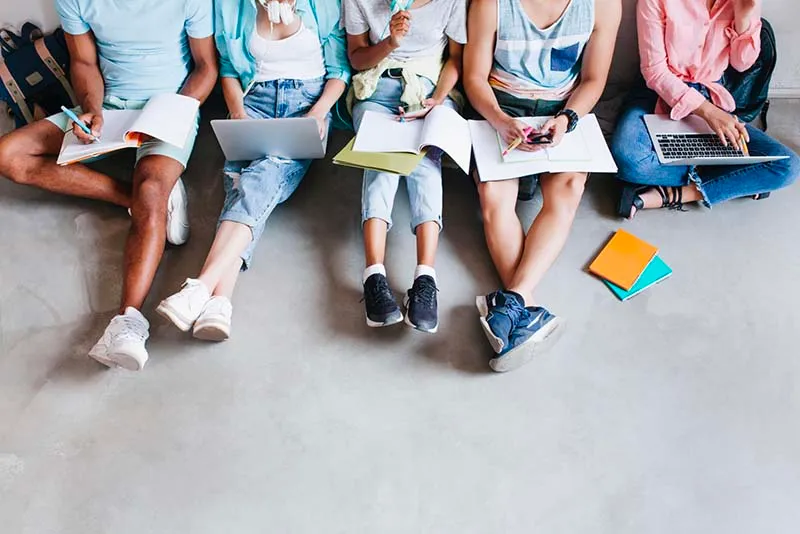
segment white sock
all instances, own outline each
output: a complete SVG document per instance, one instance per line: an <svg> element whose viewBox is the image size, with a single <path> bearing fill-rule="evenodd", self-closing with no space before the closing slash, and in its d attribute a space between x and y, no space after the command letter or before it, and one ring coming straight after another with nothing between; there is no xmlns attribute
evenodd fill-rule
<svg viewBox="0 0 800 534"><path fill-rule="evenodd" d="M371 276L375 274L381 274L386 277L386 270L384 264L374 264L367 267L364 271L363 276L362 283L365 283L367 279Z"/></svg>
<svg viewBox="0 0 800 534"><path fill-rule="evenodd" d="M429 266L420 264L416 266L414 278L415 279L423 275L427 275L433 278L434 282L438 282L436 274L434 267Z"/></svg>

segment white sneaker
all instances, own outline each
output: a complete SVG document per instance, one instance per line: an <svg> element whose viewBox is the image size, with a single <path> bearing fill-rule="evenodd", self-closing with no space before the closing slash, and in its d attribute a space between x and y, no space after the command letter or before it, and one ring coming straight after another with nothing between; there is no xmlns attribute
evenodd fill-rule
<svg viewBox="0 0 800 534"><path fill-rule="evenodd" d="M118 315L113 318L100 339L89 353L89 357L109 367L120 367L133 371L140 371L148 360L148 354L145 347L145 343L149 336L149 323L139 311L129 306L123 315Z"/></svg>
<svg viewBox="0 0 800 534"><path fill-rule="evenodd" d="M188 199L183 181L179 177L168 198L167 215L166 239L170 244L178 246L182 245L188 240L190 229L188 213Z"/></svg>
<svg viewBox="0 0 800 534"><path fill-rule="evenodd" d="M202 282L196 279L186 279L181 290L177 293L164 299L155 310L161 315L171 321L176 327L185 332L190 330L211 298L210 292Z"/></svg>
<svg viewBox="0 0 800 534"><path fill-rule="evenodd" d="M223 341L228 339L230 335L232 312L232 306L231 302L227 297L219 296L213 296L206 304L200 316L194 324L193 335L195 338L208 341Z"/></svg>

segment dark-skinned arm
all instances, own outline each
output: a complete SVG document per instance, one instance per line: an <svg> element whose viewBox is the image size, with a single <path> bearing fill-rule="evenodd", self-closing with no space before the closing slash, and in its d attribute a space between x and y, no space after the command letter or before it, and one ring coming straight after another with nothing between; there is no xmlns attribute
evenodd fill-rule
<svg viewBox="0 0 800 534"><path fill-rule="evenodd" d="M206 100L216 83L218 74L217 55L213 36L202 38L188 38L191 53L194 64L194 68L188 77L181 90L180 94L194 98L202 103Z"/></svg>
<svg viewBox="0 0 800 534"><path fill-rule="evenodd" d="M89 31L83 34L77 35L65 34L66 41L70 56L70 73L71 81L78 103L81 107L83 113L78 117L87 124L95 137L99 138L102 133L103 120L102 109L104 94L104 83L98 62L97 50L93 32ZM73 131L77 138L86 143L91 142L91 138L74 124Z"/></svg>

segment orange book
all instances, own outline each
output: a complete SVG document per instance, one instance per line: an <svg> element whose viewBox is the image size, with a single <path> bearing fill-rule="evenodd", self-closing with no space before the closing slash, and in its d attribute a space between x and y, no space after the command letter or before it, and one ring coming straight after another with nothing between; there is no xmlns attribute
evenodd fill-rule
<svg viewBox="0 0 800 534"><path fill-rule="evenodd" d="M623 230L619 229L588 268L590 272L622 288L627 291L631 289L659 251L656 247Z"/></svg>

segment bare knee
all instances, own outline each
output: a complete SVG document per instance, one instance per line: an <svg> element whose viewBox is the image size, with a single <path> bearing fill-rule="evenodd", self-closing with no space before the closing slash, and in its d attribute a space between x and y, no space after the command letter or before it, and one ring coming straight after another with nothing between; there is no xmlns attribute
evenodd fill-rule
<svg viewBox="0 0 800 534"><path fill-rule="evenodd" d="M485 182L478 185L482 215L484 224L490 224L505 213L514 213L516 203L517 189L515 182Z"/></svg>
<svg viewBox="0 0 800 534"><path fill-rule="evenodd" d="M558 214L566 218L573 219L577 210L584 192L587 175L580 173L563 173L562 174L551 176L549 184L543 188L544 204Z"/></svg>
<svg viewBox="0 0 800 534"><path fill-rule="evenodd" d="M24 144L21 139L11 133L0 138L0 175L5 176L12 181L19 184L27 185L31 183L31 178L32 174L29 170L29 166L26 164L29 157L23 148Z"/></svg>
<svg viewBox="0 0 800 534"><path fill-rule="evenodd" d="M131 210L133 221L137 226L156 227L163 226L166 216L168 199L172 186L172 181L165 176L147 172L141 172L137 170L136 183Z"/></svg>

